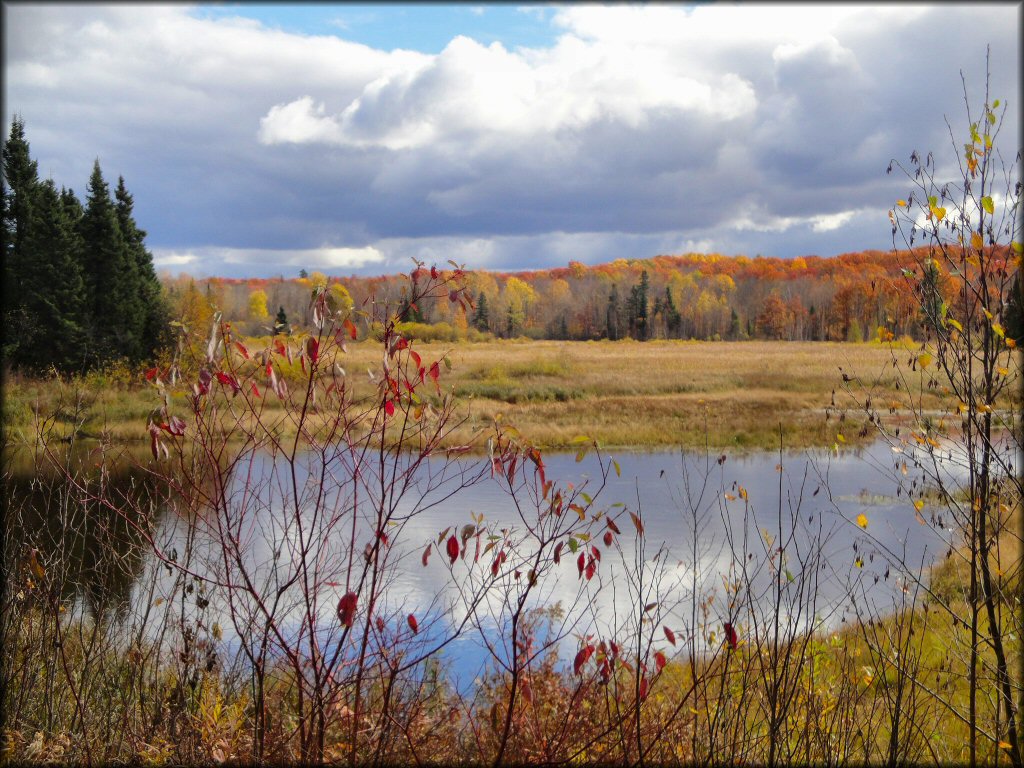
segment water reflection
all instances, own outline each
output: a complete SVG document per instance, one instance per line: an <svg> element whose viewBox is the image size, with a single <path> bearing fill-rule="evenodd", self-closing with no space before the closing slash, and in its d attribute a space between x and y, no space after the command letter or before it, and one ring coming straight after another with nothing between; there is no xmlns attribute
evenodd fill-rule
<svg viewBox="0 0 1024 768"><path fill-rule="evenodd" d="M61 602L70 603L93 618L122 619L131 606L133 593L152 553L143 532L159 522L163 507L159 502L158 485L149 474L140 472L137 457L126 455L104 457L93 448L79 447L59 458L72 473L73 481L62 474L44 454L27 450L5 451L6 518L5 537L7 563L14 565L31 557L44 569Z"/></svg>
<svg viewBox="0 0 1024 768"><path fill-rule="evenodd" d="M532 595L532 607L560 605L567 610L560 626L570 644L574 630L608 636L625 626L639 627L643 606L656 601L658 622L676 627L695 644L706 641L708 628L729 621L730 582L745 579L746 600L768 600L778 573L786 573L785 584L809 585L814 593L796 592L782 600L782 614L805 627L840 624L848 598L857 584L868 585L883 603L901 588L898 574L907 567L920 568L946 549L951 533L919 522L912 504L899 490L900 479L884 474L905 460L881 442L865 450L840 454L762 453L724 456L674 452L621 453L597 503L624 533L611 548L598 541L603 557L592 580L582 578L569 552ZM351 466L341 451L300 461L295 477L283 463L257 451L240 458L223 487L193 489L216 498L244 557L264 593L282 595L302 553L298 524L317 527L323 573L343 571L348 540L372 547L376 529L360 504L384 504L398 481L408 492L394 501L387 588L377 609L388 620L388 631L398 632L409 613L417 615L423 644L445 636L464 621L480 630L451 644L448 653L471 678L491 653L507 659L510 649L498 645L484 651L480 638L501 638L514 576L511 571L498 583L489 582L488 558L475 568L463 560L450 567L439 550L423 565L422 552L446 529L458 530L476 516L490 532L523 527L515 501L477 460L430 460L414 474L404 474L402 464L349 486ZM167 493L138 468L145 460L98 463L88 452L74 457L85 496L28 455L10 463L9 502L14 511L13 552L22 557L35 548L45 564L63 574L61 595L95 616L147 610L180 587L176 572L158 565L142 531L149 531L167 558L188 557L188 568L221 585L229 578L212 519L198 526L174 504L168 514ZM189 610L223 633L228 647L238 649L231 614L250 626L256 619L255 607L237 602L230 607L219 590L193 586ZM597 483L603 474L596 455L578 463L572 454L546 455L547 476L577 487ZM328 577L316 604L329 626L335 624L334 607L346 584ZM631 512L643 521L643 545L634 542ZM286 624L301 604L283 605L278 614ZM325 506L340 513L328 520L313 514ZM863 514L867 527L854 523ZM155 573L156 584L142 578Z"/></svg>

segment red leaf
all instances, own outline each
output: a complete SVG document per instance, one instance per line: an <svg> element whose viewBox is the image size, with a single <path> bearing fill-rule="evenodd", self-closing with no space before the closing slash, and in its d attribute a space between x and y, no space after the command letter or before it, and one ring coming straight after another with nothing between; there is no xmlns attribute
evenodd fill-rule
<svg viewBox="0 0 1024 768"><path fill-rule="evenodd" d="M394 347L394 351L400 351L406 349L408 346L408 341L403 337L399 337L395 343Z"/></svg>
<svg viewBox="0 0 1024 768"><path fill-rule="evenodd" d="M431 274L431 278L436 280L438 277L438 272L435 266L432 265L430 270Z"/></svg>
<svg viewBox="0 0 1024 768"><path fill-rule="evenodd" d="M458 300L459 296L458 291L453 289L449 291L448 297L450 302L454 303Z"/></svg>
<svg viewBox="0 0 1024 768"><path fill-rule="evenodd" d="M159 371L158 367L153 367L145 372L145 377L148 382L158 375Z"/></svg>
<svg viewBox="0 0 1024 768"><path fill-rule="evenodd" d="M577 559L577 565L580 577L582 575L585 568L586 560L585 553L581 553Z"/></svg>
<svg viewBox="0 0 1024 768"><path fill-rule="evenodd" d="M418 633L418 624L417 620L413 614L408 614L407 621L409 626L414 634Z"/></svg>
<svg viewBox="0 0 1024 768"><path fill-rule="evenodd" d="M731 649L736 650L738 643L738 637L735 629L731 623L725 621L724 625L724 629L727 641Z"/></svg>
<svg viewBox="0 0 1024 768"><path fill-rule="evenodd" d="M603 540L606 547L611 547L613 542L613 535L611 531L606 531L603 537Z"/></svg>
<svg viewBox="0 0 1024 768"><path fill-rule="evenodd" d="M234 343L236 347L245 359L250 359L250 355L246 347L239 341L235 341Z"/></svg>
<svg viewBox="0 0 1024 768"><path fill-rule="evenodd" d="M343 322L343 326L348 332L351 339L354 340L357 338L357 331L356 327L348 317Z"/></svg>
<svg viewBox="0 0 1024 768"><path fill-rule="evenodd" d="M251 388L252 394L256 397L261 397L261 395L255 383L251 383Z"/></svg>
<svg viewBox="0 0 1024 768"><path fill-rule="evenodd" d="M583 667L594 652L594 648L592 645L588 644L577 653L574 659L573 668L575 674L580 675Z"/></svg>
<svg viewBox="0 0 1024 768"><path fill-rule="evenodd" d="M553 560L557 566L560 562L560 554L565 542L559 542L554 549Z"/></svg>
<svg viewBox="0 0 1024 768"><path fill-rule="evenodd" d="M621 534L620 530L616 524L611 518L607 518L606 521L607 526L613 533L617 534Z"/></svg>
<svg viewBox="0 0 1024 768"><path fill-rule="evenodd" d="M645 676L644 678L641 679L639 689L639 698L642 700L646 698L648 690L648 682Z"/></svg>
<svg viewBox="0 0 1024 768"><path fill-rule="evenodd" d="M433 381L437 384L439 379L439 364L436 360L430 368L428 374Z"/></svg>
<svg viewBox="0 0 1024 768"><path fill-rule="evenodd" d="M496 557L491 567L492 575L496 577L501 565L506 561L506 555L502 549Z"/></svg>
<svg viewBox="0 0 1024 768"><path fill-rule="evenodd" d="M666 666L667 662L665 655L661 651L655 652L655 662L656 670L659 672Z"/></svg>
<svg viewBox="0 0 1024 768"><path fill-rule="evenodd" d="M421 359L419 354L414 350L410 349L409 354L410 359L411 359L416 367L419 368L421 367ZM421 378L422 381L422 375Z"/></svg>
<svg viewBox="0 0 1024 768"><path fill-rule="evenodd" d="M601 555L600 551L596 546L592 546L591 548L593 555L594 559L599 562L601 559Z"/></svg>
<svg viewBox="0 0 1024 768"><path fill-rule="evenodd" d="M357 602L357 595L353 592L348 592L340 598L337 608L337 611L340 622L346 627L351 627L353 623L354 619Z"/></svg>
<svg viewBox="0 0 1024 768"><path fill-rule="evenodd" d="M447 553L450 559L450 564L454 564L459 554L459 545L458 541L454 535L451 535L448 540L446 546Z"/></svg>
<svg viewBox="0 0 1024 768"><path fill-rule="evenodd" d="M394 404L392 400L387 400L384 407L386 412L387 416L393 416L395 412L395 408Z"/></svg>
<svg viewBox="0 0 1024 768"><path fill-rule="evenodd" d="M378 615L375 620L375 624L377 629L379 633L383 633L385 629L385 624L383 619Z"/></svg>
<svg viewBox="0 0 1024 768"><path fill-rule="evenodd" d="M674 633L671 629L666 626L663 626L663 631L667 640L674 646L676 645L676 638Z"/></svg>
<svg viewBox="0 0 1024 768"><path fill-rule="evenodd" d="M588 581L591 580L595 573L596 569L596 564L593 558L590 558L586 566L585 573L586 578Z"/></svg>
<svg viewBox="0 0 1024 768"><path fill-rule="evenodd" d="M177 436L185 435L186 424L184 420L177 416L172 416L169 424L167 427L167 431L171 434Z"/></svg>
<svg viewBox="0 0 1024 768"><path fill-rule="evenodd" d="M421 559L422 565L426 568L432 549L432 545L428 544L423 553Z"/></svg>
<svg viewBox="0 0 1024 768"><path fill-rule="evenodd" d="M316 363L318 359L319 345L319 340L311 336L307 339L306 350L312 364Z"/></svg>
<svg viewBox="0 0 1024 768"><path fill-rule="evenodd" d="M631 512L629 514L636 529L639 534L643 535L644 531L643 525L639 517L635 513Z"/></svg>

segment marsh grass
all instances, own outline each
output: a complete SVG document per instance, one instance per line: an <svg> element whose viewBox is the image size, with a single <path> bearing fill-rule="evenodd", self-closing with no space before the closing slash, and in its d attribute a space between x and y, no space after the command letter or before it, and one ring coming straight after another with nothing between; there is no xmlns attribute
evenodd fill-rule
<svg viewBox="0 0 1024 768"><path fill-rule="evenodd" d="M451 444L467 444L498 415L515 424L541 448L565 448L578 435L587 435L610 449L672 446L744 449L774 448L781 423L786 444L796 449L814 446L831 447L840 433L846 443L863 442L867 434L857 417L848 413L843 424L830 412L845 371L857 371L871 386L876 398L896 394L890 349L876 343L770 342L602 341L598 342L518 341L495 340L476 343L415 342L424 360L440 359L446 353L454 365L441 392L431 395L437 403L445 392L452 392L458 400L457 416L463 425L448 438ZM31 435L35 419L49 419L60 437L108 438L117 441L146 439L146 418L161 403L141 374L119 369L71 380L36 380L10 376L5 389L3 420L13 437ZM347 385L359 396L369 396L375 389L366 372L379 362L379 349L371 341L349 344L344 366ZM273 395L264 397L265 414L272 420L285 414ZM302 374L298 361L282 366L284 375L297 382ZM183 384L172 392L172 405L184 406L187 390ZM939 408L941 395L925 393L925 408ZM283 436L289 433L289 420L281 417L275 423Z"/></svg>

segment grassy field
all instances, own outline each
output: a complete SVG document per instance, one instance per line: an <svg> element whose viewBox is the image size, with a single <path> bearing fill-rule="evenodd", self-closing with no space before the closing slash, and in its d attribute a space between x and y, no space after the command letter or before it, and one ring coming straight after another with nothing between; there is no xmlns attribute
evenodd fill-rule
<svg viewBox="0 0 1024 768"><path fill-rule="evenodd" d="M852 409L843 425L834 414L826 421L826 408L855 404L844 390L843 373L853 377L851 392L862 405L869 387L875 401L897 395L890 348L875 343L853 344L813 342L612 342L492 341L451 345L417 342L416 348L426 362L447 353L454 367L441 377L442 388L454 392L463 424L452 439L463 443L488 426L499 413L543 449L565 447L575 436L586 435L611 448L684 446L741 449L778 448L780 426L787 447L831 446L841 431L848 442L856 442L864 419ZM161 404L154 390L138 376L108 372L65 383L11 378L5 392L4 419L14 437L31 435L37 417L52 417L59 432L124 440L144 440L147 415ZM342 363L357 386L371 391L366 370L380 368L380 347L364 342L350 345ZM940 399L929 396L924 405L938 407ZM250 340L249 349L259 348L260 340ZM183 392L174 399L184 405Z"/></svg>

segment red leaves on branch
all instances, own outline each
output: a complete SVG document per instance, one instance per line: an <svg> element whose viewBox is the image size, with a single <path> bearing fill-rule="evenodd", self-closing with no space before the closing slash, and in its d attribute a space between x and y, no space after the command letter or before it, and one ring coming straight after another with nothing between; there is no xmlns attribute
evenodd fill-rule
<svg viewBox="0 0 1024 768"><path fill-rule="evenodd" d="M235 377L231 374L219 371L215 374L217 379L223 386L230 386L234 394L236 394L242 389Z"/></svg>
<svg viewBox="0 0 1024 768"><path fill-rule="evenodd" d="M732 650L736 650L738 643L738 638L736 630L730 622L724 622L724 630L728 644Z"/></svg>
<svg viewBox="0 0 1024 768"><path fill-rule="evenodd" d="M385 401L384 407L386 415L390 417L395 414L395 408L393 400L389 399L390 400Z"/></svg>
<svg viewBox="0 0 1024 768"><path fill-rule="evenodd" d="M414 634L418 633L418 623L416 617L410 613L407 618L407 622L410 628Z"/></svg>
<svg viewBox="0 0 1024 768"><path fill-rule="evenodd" d="M660 650L654 654L656 671L659 672L666 666L667 660L664 654Z"/></svg>
<svg viewBox="0 0 1024 768"><path fill-rule="evenodd" d="M450 564L454 564L459 555L459 544L457 538L453 535L447 540L446 549L447 553L450 559Z"/></svg>
<svg viewBox="0 0 1024 768"><path fill-rule="evenodd" d="M671 629L666 626L663 626L663 631L667 640L674 646L676 645L676 637L674 633Z"/></svg>
<svg viewBox="0 0 1024 768"><path fill-rule="evenodd" d="M592 644L588 644L579 651L575 656L573 664L574 674L580 675L583 667L594 653L594 647Z"/></svg>
<svg viewBox="0 0 1024 768"><path fill-rule="evenodd" d="M491 568L492 576L496 577L501 565L505 562L507 557L505 552L501 549L492 564Z"/></svg>
<svg viewBox="0 0 1024 768"><path fill-rule="evenodd" d="M431 278L435 280L437 279L439 275L438 271L436 267L432 265L430 270Z"/></svg>
<svg viewBox="0 0 1024 768"><path fill-rule="evenodd" d="M337 614L342 625L351 629L354 620L357 602L357 595L353 592L348 592L340 598L337 608Z"/></svg>

